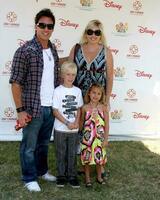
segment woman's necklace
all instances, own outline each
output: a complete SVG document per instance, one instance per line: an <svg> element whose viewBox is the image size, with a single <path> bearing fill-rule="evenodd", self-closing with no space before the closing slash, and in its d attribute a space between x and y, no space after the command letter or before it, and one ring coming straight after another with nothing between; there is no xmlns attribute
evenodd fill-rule
<svg viewBox="0 0 160 200"><path fill-rule="evenodd" d="M45 51L44 49L44 51L47 56L50 62L52 60L51 55L48 54L46 49Z"/></svg>

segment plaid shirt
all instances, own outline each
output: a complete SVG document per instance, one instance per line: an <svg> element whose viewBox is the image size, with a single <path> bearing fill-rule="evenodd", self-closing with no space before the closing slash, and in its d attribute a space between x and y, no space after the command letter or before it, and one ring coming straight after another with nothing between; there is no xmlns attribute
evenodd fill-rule
<svg viewBox="0 0 160 200"><path fill-rule="evenodd" d="M32 115L32 117L40 117L41 112L40 91L41 81L43 69L43 49L41 45L38 41L36 37L33 38L33 39L29 41L21 47L17 49L14 56L12 64L11 74L9 82L12 84L13 83L18 83L22 88L22 104L25 108L26 111ZM59 72L58 64L59 60L57 52L55 46L49 40L49 46L53 55L55 64L54 69L54 87L58 86L58 70Z"/></svg>

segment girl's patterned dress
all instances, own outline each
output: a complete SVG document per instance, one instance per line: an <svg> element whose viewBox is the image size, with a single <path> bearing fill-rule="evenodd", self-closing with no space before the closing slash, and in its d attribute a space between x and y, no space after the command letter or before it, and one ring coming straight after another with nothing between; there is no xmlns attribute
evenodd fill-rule
<svg viewBox="0 0 160 200"><path fill-rule="evenodd" d="M102 110L98 110L97 108L95 108L88 110L85 114L85 116L83 128L82 132L83 136L81 146L81 157L82 165L88 164L90 165L97 164L101 165L106 163L107 159L106 154L106 149L104 148L102 148L102 142L104 141L105 125L104 118L104 114Z"/></svg>

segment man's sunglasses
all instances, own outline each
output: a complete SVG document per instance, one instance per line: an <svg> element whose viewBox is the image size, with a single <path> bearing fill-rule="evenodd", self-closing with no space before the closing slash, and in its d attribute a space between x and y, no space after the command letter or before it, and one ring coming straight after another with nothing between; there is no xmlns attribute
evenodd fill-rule
<svg viewBox="0 0 160 200"><path fill-rule="evenodd" d="M54 24L48 24L42 23L38 23L37 26L41 29L45 29L47 27L48 30L53 30L54 26Z"/></svg>
<svg viewBox="0 0 160 200"><path fill-rule="evenodd" d="M101 30L97 30L93 31L92 29L89 29L86 31L87 35L91 35L95 34L96 36L100 36L101 34Z"/></svg>

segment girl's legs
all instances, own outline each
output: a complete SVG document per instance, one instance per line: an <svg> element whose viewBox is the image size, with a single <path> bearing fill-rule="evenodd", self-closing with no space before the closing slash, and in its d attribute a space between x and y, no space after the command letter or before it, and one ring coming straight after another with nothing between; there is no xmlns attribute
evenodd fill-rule
<svg viewBox="0 0 160 200"><path fill-rule="evenodd" d="M102 175L102 165L98 165L97 163L96 167L97 175L97 180L99 183L103 182Z"/></svg>
<svg viewBox="0 0 160 200"><path fill-rule="evenodd" d="M85 166L84 164L85 174L85 180L86 184L89 183L91 183L90 174L90 167L87 163Z"/></svg>

